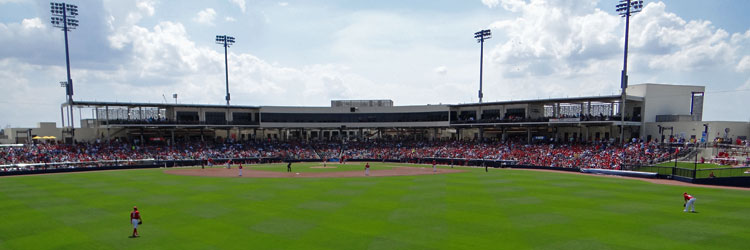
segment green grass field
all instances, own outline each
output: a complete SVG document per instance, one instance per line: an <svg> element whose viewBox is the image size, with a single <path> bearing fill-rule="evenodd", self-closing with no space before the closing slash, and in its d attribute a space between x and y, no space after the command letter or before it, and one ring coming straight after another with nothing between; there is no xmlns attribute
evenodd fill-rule
<svg viewBox="0 0 750 250"><path fill-rule="evenodd" d="M329 172L352 171L363 171L366 162L349 162L345 164L330 162L326 164L326 168L310 168L313 167L323 167L323 162L312 162L310 163L293 163L292 168L293 172ZM275 164L247 165L248 169L280 172L286 172L287 163L279 163ZM390 164L383 164L372 162L371 164L371 170L377 170L392 169L392 166L403 166L403 164L398 164L394 165Z"/></svg>
<svg viewBox="0 0 750 250"><path fill-rule="evenodd" d="M470 169L463 173L418 176L339 178L229 178L165 175L161 169L145 169L11 177L0 177L0 249L497 249L747 249L750 236L746 228L750 223L750 191L659 185L638 180L548 172L501 169ZM141 238L128 238L131 232L128 215L134 204L140 208L145 223L139 228ZM682 192L695 194L698 213L682 213ZM304 169L306 164L294 164L295 171L321 171L330 169ZM252 167L280 171L286 165ZM389 165L372 163L376 169Z"/></svg>
<svg viewBox="0 0 750 250"><path fill-rule="evenodd" d="M697 169L706 169L725 168L731 168L732 166L723 165L708 163L698 163L696 164L692 162L677 162L677 168L694 169L697 164ZM672 162L666 162L657 164L654 166L672 167L676 166L675 165L674 161L670 161Z"/></svg>

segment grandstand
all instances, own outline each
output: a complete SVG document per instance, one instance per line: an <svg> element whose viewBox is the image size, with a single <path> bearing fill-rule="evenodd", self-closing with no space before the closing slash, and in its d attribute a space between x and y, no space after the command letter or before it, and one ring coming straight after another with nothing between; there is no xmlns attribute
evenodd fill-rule
<svg viewBox="0 0 750 250"><path fill-rule="evenodd" d="M221 140L228 138L236 140L356 140L386 138L406 138L424 140L464 140L503 141L511 139L532 142L538 141L571 142L614 141L620 137L620 125L625 127L625 139L666 140L664 131L658 126L672 127L671 136L703 141L715 139L712 134L701 135L704 86L653 84L629 85L626 104L625 121L621 122L620 95L559 98L439 105L394 106L391 100L333 100L330 107L259 106L147 103L76 101L71 104L85 116L72 134L70 128L60 128L51 132L47 125L43 132L36 128L23 128L9 129L3 143L22 143L35 136L54 136L67 142L120 139L125 141L158 142ZM745 140L750 132L750 124L713 122L714 127L721 128L731 124L732 132L720 134L721 138L736 138ZM68 106L64 103L61 110Z"/></svg>

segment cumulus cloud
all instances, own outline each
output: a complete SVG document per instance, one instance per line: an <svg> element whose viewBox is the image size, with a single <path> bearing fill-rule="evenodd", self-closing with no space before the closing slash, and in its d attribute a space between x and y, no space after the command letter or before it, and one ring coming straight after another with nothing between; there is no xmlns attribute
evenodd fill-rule
<svg viewBox="0 0 750 250"><path fill-rule="evenodd" d="M744 56L739 62L736 67L736 71L741 72L750 71L750 55L746 56Z"/></svg>
<svg viewBox="0 0 750 250"><path fill-rule="evenodd" d="M122 98L119 94L126 93L130 100L137 101L159 100L162 93L178 92L182 101L198 103L216 103L223 100L224 92L223 84L224 64L223 51L213 46L199 46L189 38L185 26L178 22L161 22L150 28L134 26L123 32L118 39L123 49L129 49L130 58L121 64L119 70L109 71L92 71L84 73L87 80L81 82L82 86L99 82L108 82L109 91L102 90L104 94L95 95L81 91L77 93L84 98L94 97L115 100ZM351 88L372 83L367 80L349 71L345 67L333 65L310 65L299 68L285 67L267 62L253 55L245 53L236 54L229 52L229 68L230 90L234 103L263 103L273 105L308 104L315 101L319 102L333 98L341 98L354 94ZM84 88L89 90L90 86Z"/></svg>
<svg viewBox="0 0 750 250"><path fill-rule="evenodd" d="M619 72L622 66L622 52L624 40L624 20L613 12L606 12L595 7L596 1L501 0L497 1L482 1L489 7L500 6L506 10L518 13L518 17L493 22L490 26L494 33L506 37L490 50L490 65L493 71L500 71L497 77L517 82L526 82L530 85L542 83L543 88L534 88L539 96L558 96L561 90L572 89L587 91L593 94L616 88L619 84ZM746 56L750 48L750 32L731 34L724 30L716 27L708 20L685 20L673 13L667 11L663 2L649 2L641 12L631 18L631 26L630 35L629 72L630 76L665 74L662 72L691 72L701 70L723 71L727 69L745 72L750 68L750 56ZM683 84L706 84L699 82L686 82Z"/></svg>
<svg viewBox="0 0 750 250"><path fill-rule="evenodd" d="M212 8L206 8L206 9L199 11L196 16L193 20L199 23L204 24L212 25L216 15L216 11Z"/></svg>
<svg viewBox="0 0 750 250"><path fill-rule="evenodd" d="M246 4L245 0L230 0L230 2L237 5L244 14L246 10Z"/></svg>
<svg viewBox="0 0 750 250"><path fill-rule="evenodd" d="M434 69L434 72L440 75L446 75L447 73L447 67L445 66L439 66Z"/></svg>
<svg viewBox="0 0 750 250"><path fill-rule="evenodd" d="M145 12L145 14L149 16L153 16L155 13L155 1L151 0L142 0L144 1L139 1L136 3L136 7L140 10L144 12Z"/></svg>
<svg viewBox="0 0 750 250"><path fill-rule="evenodd" d="M289 3L287 2L279 2L278 5L282 7L285 7L289 5Z"/></svg>
<svg viewBox="0 0 750 250"><path fill-rule="evenodd" d="M495 7L499 4L499 0L481 0L482 3L490 8L494 8Z"/></svg>
<svg viewBox="0 0 750 250"><path fill-rule="evenodd" d="M228 22L235 22L236 20L235 18L228 16L226 18L225 16L225 21Z"/></svg>

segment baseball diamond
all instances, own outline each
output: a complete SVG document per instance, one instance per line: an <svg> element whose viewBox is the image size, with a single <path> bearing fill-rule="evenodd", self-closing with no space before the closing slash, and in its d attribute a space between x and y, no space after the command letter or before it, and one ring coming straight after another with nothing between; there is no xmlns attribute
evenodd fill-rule
<svg viewBox="0 0 750 250"><path fill-rule="evenodd" d="M750 1L642 0L591 1L587 0L359 1L215 1L97 0L58 2L0 0L0 231L0 250L53 249L366 249L370 250L427 249L750 249L750 40Z"/></svg>

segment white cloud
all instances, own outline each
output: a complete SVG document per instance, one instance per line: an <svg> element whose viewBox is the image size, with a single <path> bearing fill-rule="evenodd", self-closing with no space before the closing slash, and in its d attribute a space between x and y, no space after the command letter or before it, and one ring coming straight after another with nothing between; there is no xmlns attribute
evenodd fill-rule
<svg viewBox="0 0 750 250"><path fill-rule="evenodd" d="M144 12L149 16L153 16L155 13L155 9L154 4L155 6L156 2L152 0L145 0L141 1L138 1L136 4L137 9L138 9Z"/></svg>
<svg viewBox="0 0 750 250"><path fill-rule="evenodd" d="M196 17L193 20L199 23L204 24L212 25L216 15L216 11L212 8L208 8L198 12Z"/></svg>
<svg viewBox="0 0 750 250"><path fill-rule="evenodd" d="M24 29L41 29L45 27L40 18L36 17L38 18L27 19L24 19L21 23Z"/></svg>
<svg viewBox="0 0 750 250"><path fill-rule="evenodd" d="M481 0L482 3L487 6L491 8L492 8L496 7L499 3L499 0Z"/></svg>
<svg viewBox="0 0 750 250"><path fill-rule="evenodd" d="M229 0L234 4L235 4L239 7L243 14L246 10L246 4L245 0Z"/></svg>
<svg viewBox="0 0 750 250"><path fill-rule="evenodd" d="M622 52L624 40L624 20L618 15L595 8L595 1L587 1L501 0L498 5L507 10L518 13L518 17L494 22L490 26L494 34L500 34L499 44L490 50L489 77L515 83L508 88L520 87L518 91L542 97L555 96L565 93L580 95L604 93L619 86L619 72L622 66ZM676 82L684 84L706 84L698 80L694 82L679 82L678 77L659 77L673 71L686 77L688 73L704 71L720 72L733 69L741 73L750 68L750 32L730 34L726 31L716 27L709 21L696 20L686 21L673 13L667 12L663 2L649 2L642 12L631 17L629 65L632 85L639 80L644 81ZM531 93L524 89L532 89Z"/></svg>
<svg viewBox="0 0 750 250"><path fill-rule="evenodd" d="M285 7L289 5L289 3L287 2L279 2L278 5L282 7Z"/></svg>
<svg viewBox="0 0 750 250"><path fill-rule="evenodd" d="M82 86L96 82L110 83L110 90L93 97L113 100L124 97L117 94L127 93L128 98L142 98L138 101L160 100L162 93L179 92L181 101L197 103L219 103L223 100L224 92L223 84L224 64L223 51L213 46L206 47L197 45L190 39L184 26L176 22L162 22L151 28L135 26L124 32L117 38L122 47L132 49L130 58L117 71L108 71L88 72L87 77L77 76L88 80L78 80ZM355 93L352 89L364 89L366 85L371 85L370 81L348 71L345 67L334 65L311 65L298 68L284 67L267 62L253 55L244 53L237 54L230 51L229 58L229 69L230 89L233 103L262 103L270 105L308 105L313 102L323 103L331 99L349 97ZM93 96L89 87L83 87L87 92L79 91L78 95L84 98Z"/></svg>
<svg viewBox="0 0 750 250"><path fill-rule="evenodd" d="M232 17L228 16L226 18L225 16L225 21L228 22L236 22L236 19Z"/></svg>
<svg viewBox="0 0 750 250"><path fill-rule="evenodd" d="M738 48L738 44L732 42L728 33L724 30L714 27L710 21L698 20L685 21L673 13L666 12L664 2L648 3L643 11L632 19L632 26L644 28L631 30L633 39L631 44L637 53L648 55L649 59L646 62L651 69L666 70L692 70L723 65L728 66L733 65L735 61L734 55Z"/></svg>
<svg viewBox="0 0 750 250"><path fill-rule="evenodd" d="M441 75L446 75L447 73L447 67L445 66L438 66L440 67L436 67L433 71L438 74Z"/></svg>
<svg viewBox="0 0 750 250"><path fill-rule="evenodd" d="M736 71L741 72L750 71L750 55L749 55L742 57L742 58L739 62L736 67Z"/></svg>

